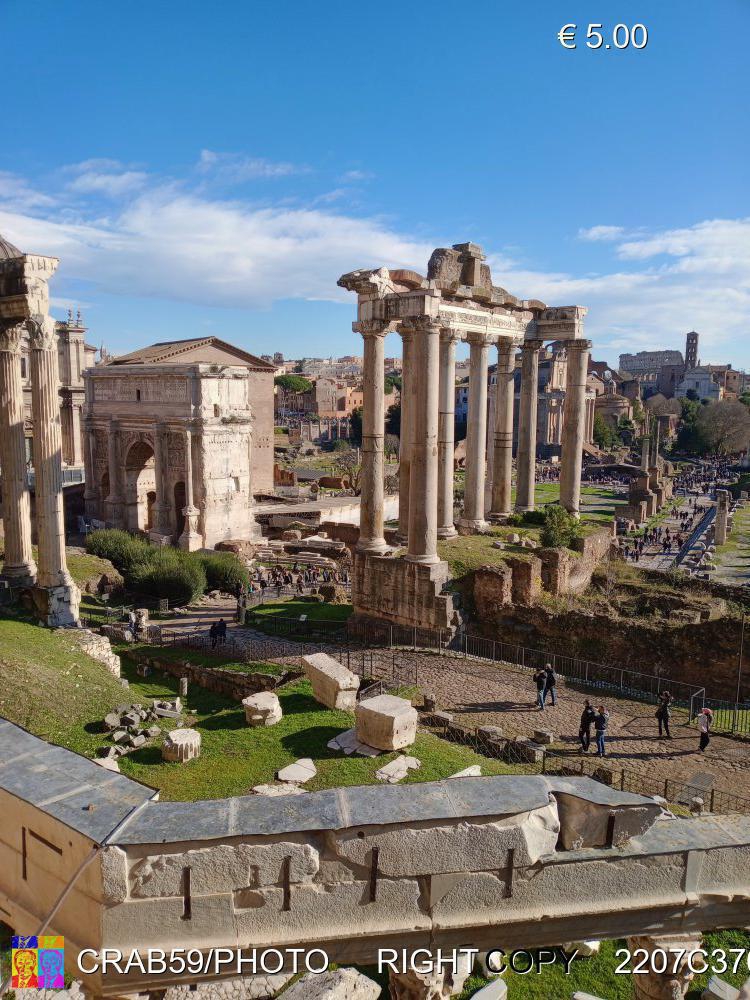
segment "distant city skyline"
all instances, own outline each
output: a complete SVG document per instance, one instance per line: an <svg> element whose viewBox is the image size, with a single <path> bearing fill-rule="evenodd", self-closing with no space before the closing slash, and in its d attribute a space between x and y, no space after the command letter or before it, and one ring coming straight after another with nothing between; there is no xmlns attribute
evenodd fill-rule
<svg viewBox="0 0 750 1000"><path fill-rule="evenodd" d="M744 44L750 13L738 0L717 0L705 31L703 5L668 0L655 10L607 12L607 20L647 23L650 43L643 51L565 51L556 40L562 21L587 19L546 0L522 11L480 2L471 23L482 30L456 32L453 7L382 3L377 20L400 27L379 36L383 59L362 59L363 39L374 38L372 12L332 3L321 8L290 0L290 16L280 25L277 11L257 5L229 5L226 18L210 18L198 0L185 0L176 33L170 9L150 10L148 36L130 11L83 0L72 10L40 0L34 38L34 87L22 87L5 106L5 135L19 137L0 149L0 232L25 250L59 256L62 264L51 286L55 316L80 305L94 340L118 354L153 341L215 333L257 354L342 355L360 352L351 297L335 285L340 274L360 266L408 266L424 273L432 248L470 240L483 245L496 282L518 296L589 307L586 328L597 357L615 366L620 353L682 347L687 330L700 331L702 359L750 367L750 221L745 98L750 82ZM10 0L0 15L4 37L22 39L28 29L26 8ZM28 50L20 43L6 46L4 68L9 81L28 77ZM77 53L86 67L61 62L60 53ZM446 70L471 64L469 78Z"/></svg>

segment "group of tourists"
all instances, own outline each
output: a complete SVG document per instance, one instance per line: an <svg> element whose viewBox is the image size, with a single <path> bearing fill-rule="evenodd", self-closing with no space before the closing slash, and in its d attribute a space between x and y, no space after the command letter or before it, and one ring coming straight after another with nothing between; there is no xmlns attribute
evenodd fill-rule
<svg viewBox="0 0 750 1000"><path fill-rule="evenodd" d="M214 650L217 646L225 643L227 638L227 622L221 617L218 622L212 623L209 629L209 636L211 640L211 646Z"/></svg>
<svg viewBox="0 0 750 1000"><path fill-rule="evenodd" d="M287 566L259 567L254 571L247 589L249 594L264 593L269 589L276 590L279 596L282 590L293 590L302 595L307 589L330 583L346 586L350 581L349 571L345 568L332 568L295 562L291 568Z"/></svg>
<svg viewBox="0 0 750 1000"><path fill-rule="evenodd" d="M593 726L596 743L596 755L603 758L606 754L605 747L605 736L609 720L609 711L601 704L595 709L587 698L580 718L579 739L582 753L587 753L591 744L591 731Z"/></svg>
<svg viewBox="0 0 750 1000"><path fill-rule="evenodd" d="M547 664L544 668L540 668L534 675L537 691L537 704L540 710L544 711L548 693L550 695L552 706L556 706L556 690L557 680L555 672L551 664Z"/></svg>

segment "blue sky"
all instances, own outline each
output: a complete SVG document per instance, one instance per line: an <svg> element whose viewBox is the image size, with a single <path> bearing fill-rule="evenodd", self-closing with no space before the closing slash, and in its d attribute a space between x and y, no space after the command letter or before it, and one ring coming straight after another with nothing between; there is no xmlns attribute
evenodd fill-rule
<svg viewBox="0 0 750 1000"><path fill-rule="evenodd" d="M118 353L150 342L214 332L259 354L281 349L288 356L357 353L353 297L335 286L340 273L362 266L407 265L424 272L431 248L470 240L483 245L496 282L517 295L589 307L586 332L596 343L595 355L615 363L620 350L682 346L687 329L701 332L701 358L750 367L750 273L748 0L583 3L538 0L533 5L481 0L469 5L421 0L363 5L340 1L165 3L36 0L33 17L23 0L0 0L4 90L0 178L0 232L26 249L62 258L52 289L57 316L80 303L93 340ZM587 23L645 23L650 39L643 51L588 50L582 40ZM563 50L556 34L568 21L579 25L577 50Z"/></svg>

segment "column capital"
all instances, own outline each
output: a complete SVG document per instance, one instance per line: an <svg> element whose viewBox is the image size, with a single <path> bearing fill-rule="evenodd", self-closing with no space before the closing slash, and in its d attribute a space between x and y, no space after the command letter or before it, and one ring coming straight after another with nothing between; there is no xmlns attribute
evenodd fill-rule
<svg viewBox="0 0 750 1000"><path fill-rule="evenodd" d="M6 322L0 321L0 351L16 355L21 353L23 337L25 330L24 324L13 321Z"/></svg>
<svg viewBox="0 0 750 1000"><path fill-rule="evenodd" d="M455 344L463 339L463 332L458 329L459 328L448 326L442 326L440 332L440 340L444 343L451 343Z"/></svg>
<svg viewBox="0 0 750 1000"><path fill-rule="evenodd" d="M579 351L590 350L592 347L592 341L587 339L580 339L579 338L562 341L567 351Z"/></svg>
<svg viewBox="0 0 750 1000"><path fill-rule="evenodd" d="M484 331L469 331L466 336L466 341L472 346L488 347L496 343L497 339L497 335Z"/></svg>
<svg viewBox="0 0 750 1000"><path fill-rule="evenodd" d="M29 343L32 350L38 351L57 350L57 337L55 331L54 320L49 316L37 315L29 318L25 322L29 337Z"/></svg>
<svg viewBox="0 0 750 1000"><path fill-rule="evenodd" d="M431 334L439 335L443 328L437 318L425 315L421 316L411 317L402 321L401 328L402 332L412 333L421 332Z"/></svg>
<svg viewBox="0 0 750 1000"><path fill-rule="evenodd" d="M522 350L526 352L531 351L537 351L541 349L543 345L543 341L540 339L528 338L523 341L521 345Z"/></svg>
<svg viewBox="0 0 750 1000"><path fill-rule="evenodd" d="M371 337L379 337L383 338L392 329L392 321L377 320L360 320L352 324L352 328L354 332L359 332L364 338Z"/></svg>

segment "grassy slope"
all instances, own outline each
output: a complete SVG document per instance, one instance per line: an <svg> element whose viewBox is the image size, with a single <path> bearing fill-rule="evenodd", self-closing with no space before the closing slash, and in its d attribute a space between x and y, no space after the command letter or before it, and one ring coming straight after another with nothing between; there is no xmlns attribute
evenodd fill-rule
<svg viewBox="0 0 750 1000"><path fill-rule="evenodd" d="M351 604L330 604L304 600L291 599L270 602L250 608L252 614L261 617L269 616L298 618L302 615L306 615L308 621L345 621L352 613L353 609Z"/></svg>

